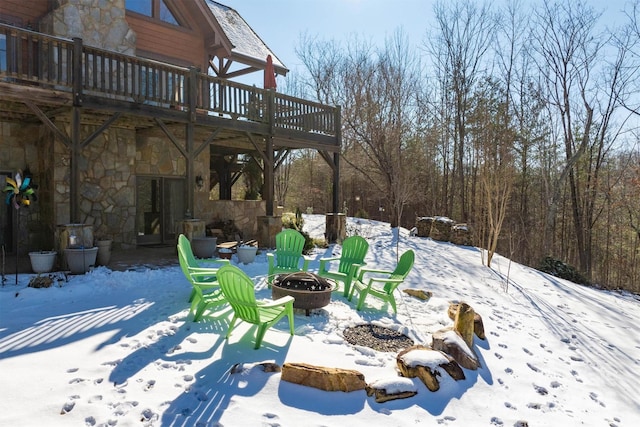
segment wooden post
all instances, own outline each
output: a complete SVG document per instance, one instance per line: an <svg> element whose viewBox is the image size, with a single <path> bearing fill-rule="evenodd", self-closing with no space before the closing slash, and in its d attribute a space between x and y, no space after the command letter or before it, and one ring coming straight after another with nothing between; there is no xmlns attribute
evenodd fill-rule
<svg viewBox="0 0 640 427"><path fill-rule="evenodd" d="M185 133L186 169L186 187L185 191L187 198L186 202L187 211L192 217L194 214L195 200L195 164L194 141L194 123L196 119L197 80L199 71L198 67L190 67L189 72L189 77L187 85L188 91L188 97L189 119L186 125Z"/></svg>
<svg viewBox="0 0 640 427"><path fill-rule="evenodd" d="M341 108L337 106L335 113L334 124L335 122L335 134L337 142L338 148L334 155L334 163L335 167L333 169L333 198L332 203L333 213L336 214L338 213L340 208L339 205L340 193L339 186L340 178L340 174L339 170L340 164L339 157L340 159L341 141Z"/></svg>
<svg viewBox="0 0 640 427"><path fill-rule="evenodd" d="M80 132L81 113L80 109L82 104L82 79L83 72L82 65L82 54L83 46L82 39L77 37L73 39L74 44L73 61L73 68L72 72L74 96L73 96L71 141L70 180L70 221L75 224L80 222L79 202L80 196L80 184L79 169L81 137Z"/></svg>

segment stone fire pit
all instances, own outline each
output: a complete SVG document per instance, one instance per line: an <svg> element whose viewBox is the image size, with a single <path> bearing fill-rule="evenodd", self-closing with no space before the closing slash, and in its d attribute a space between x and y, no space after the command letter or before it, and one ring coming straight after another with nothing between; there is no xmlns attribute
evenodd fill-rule
<svg viewBox="0 0 640 427"><path fill-rule="evenodd" d="M335 284L313 273L305 272L298 272L289 274L281 274L276 277L272 284L272 297L274 300L288 295L293 296L295 300L293 306L298 309L304 309L308 317L310 313L310 310L323 307L329 304L331 300L331 293L335 288Z"/></svg>

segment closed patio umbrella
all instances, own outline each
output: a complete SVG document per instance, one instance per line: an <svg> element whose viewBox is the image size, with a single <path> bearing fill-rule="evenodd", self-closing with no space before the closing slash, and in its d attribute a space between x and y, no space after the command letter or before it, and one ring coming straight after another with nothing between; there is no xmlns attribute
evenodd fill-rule
<svg viewBox="0 0 640 427"><path fill-rule="evenodd" d="M275 71L271 55L267 55L267 63L264 72L264 89L276 89L276 82Z"/></svg>

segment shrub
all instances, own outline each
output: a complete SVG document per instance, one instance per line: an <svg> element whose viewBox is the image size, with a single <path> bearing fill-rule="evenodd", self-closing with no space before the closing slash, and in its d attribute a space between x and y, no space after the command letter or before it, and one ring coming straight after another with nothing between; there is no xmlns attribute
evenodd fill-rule
<svg viewBox="0 0 640 427"><path fill-rule="evenodd" d="M588 285L589 281L578 272L576 268L560 260L555 259L547 255L540 263L539 270L557 277L569 280L575 283Z"/></svg>
<svg viewBox="0 0 640 427"><path fill-rule="evenodd" d="M283 227L293 229L299 232L303 235L305 239L305 243L303 251L305 255L309 254L315 246L313 239L305 232L302 229L304 225L304 220L302 216L301 212L299 208L297 208L295 213L283 213L282 218L282 223Z"/></svg>

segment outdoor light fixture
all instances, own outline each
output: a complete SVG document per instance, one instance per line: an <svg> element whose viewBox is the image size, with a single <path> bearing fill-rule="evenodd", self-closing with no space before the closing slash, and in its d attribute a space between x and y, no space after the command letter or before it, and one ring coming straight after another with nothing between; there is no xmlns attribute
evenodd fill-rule
<svg viewBox="0 0 640 427"><path fill-rule="evenodd" d="M204 181L202 177L203 176L197 175L195 179L196 187L197 185L198 189L202 189L204 185Z"/></svg>

